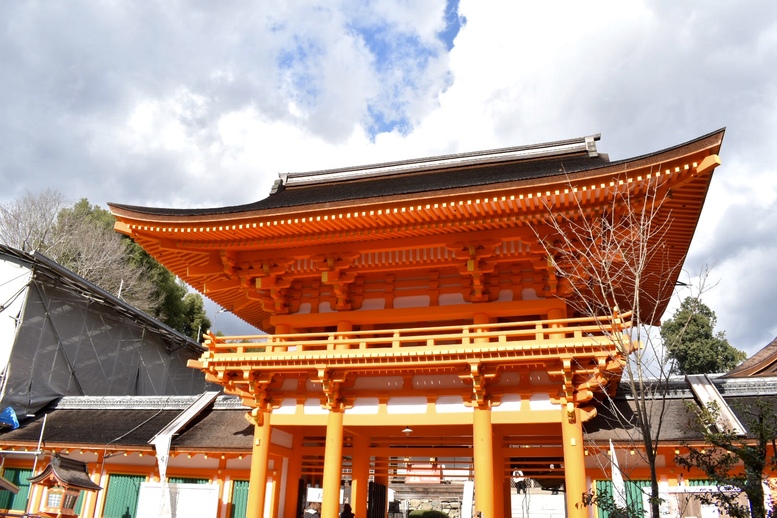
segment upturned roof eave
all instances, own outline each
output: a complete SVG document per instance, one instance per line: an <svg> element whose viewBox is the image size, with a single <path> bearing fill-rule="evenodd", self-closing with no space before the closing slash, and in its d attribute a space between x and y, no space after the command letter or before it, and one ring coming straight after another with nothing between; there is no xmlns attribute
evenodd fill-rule
<svg viewBox="0 0 777 518"><path fill-rule="evenodd" d="M615 174L653 166L705 150L712 154L718 153L725 132L723 128L687 142L658 151L612 162L592 161L591 167L584 167L572 172L561 172L522 179L517 179L495 183L483 183L447 188L424 189L420 188L411 193L391 194L373 193L321 203L290 203L280 206L266 206L277 194L249 204L201 209L181 209L127 205L110 202L108 204L113 214L121 219L152 223L198 223L246 219L279 214L287 214L357 205L367 206L399 196L405 199L428 199L437 196L450 195L476 186L483 191L509 188L549 186L609 176ZM317 184L290 188L285 193L292 193L319 186ZM442 168L431 173L443 174L454 169ZM355 182L369 182L369 179L343 181L343 185ZM395 179L415 173L411 171L398 175ZM539 159L538 164L548 162Z"/></svg>

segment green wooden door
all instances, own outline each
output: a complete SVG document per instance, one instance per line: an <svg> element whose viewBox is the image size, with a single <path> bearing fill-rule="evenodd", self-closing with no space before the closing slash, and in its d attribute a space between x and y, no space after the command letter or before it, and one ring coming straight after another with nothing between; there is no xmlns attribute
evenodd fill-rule
<svg viewBox="0 0 777 518"><path fill-rule="evenodd" d="M638 516L645 516L645 511L642 497L643 493L650 494L650 480L626 480L624 482L626 493L626 503L628 508ZM600 498L609 499L613 498L613 488L611 480L596 480L596 494ZM611 513L607 510L597 507L598 518L611 518Z"/></svg>
<svg viewBox="0 0 777 518"><path fill-rule="evenodd" d="M111 474L108 481L103 514L103 518L136 518L137 507L140 488L140 484L146 480L146 477L141 475L133 475Z"/></svg>
<svg viewBox="0 0 777 518"><path fill-rule="evenodd" d="M30 485L28 480L32 474L32 470L20 468L9 468L4 468L3 477L5 478L20 488L19 492L15 495L11 492L7 490L0 490L0 509L9 510L16 510L25 511L27 507Z"/></svg>
<svg viewBox="0 0 777 518"><path fill-rule="evenodd" d="M249 480L233 480L231 503L231 511L230 518L245 518L247 510L247 504L249 485Z"/></svg>

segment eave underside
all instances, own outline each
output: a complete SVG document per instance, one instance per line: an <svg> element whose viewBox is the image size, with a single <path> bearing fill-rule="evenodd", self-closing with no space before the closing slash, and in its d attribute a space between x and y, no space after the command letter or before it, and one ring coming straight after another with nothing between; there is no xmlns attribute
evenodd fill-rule
<svg viewBox="0 0 777 518"><path fill-rule="evenodd" d="M406 289L419 291L433 290L434 279L461 285L466 302L495 303L497 290L516 282L512 289L532 288L538 298L557 296L550 288L545 241L558 228L552 221L564 220L573 226L624 208L618 204L625 196L636 204L649 203L654 189L662 200L654 215L661 229L651 237L652 256L641 287L643 305L659 316L667 302L688 249L708 189L722 137L722 131L663 153L574 173L498 183L484 183L476 188L439 188L407 195L391 195L228 214L151 215L116 207L117 229L127 234L176 275L226 309L259 328L271 330L270 316L299 311L299 302L315 290L317 303L326 302L339 313L362 309L351 300L353 293L342 294L343 281L351 288L360 284L381 293L375 298L396 298L396 286L385 286L386 279L433 279L424 287L421 283ZM484 274L476 279L465 271L474 259ZM294 290L299 290L298 302L293 302ZM500 286L477 286L489 282Z"/></svg>

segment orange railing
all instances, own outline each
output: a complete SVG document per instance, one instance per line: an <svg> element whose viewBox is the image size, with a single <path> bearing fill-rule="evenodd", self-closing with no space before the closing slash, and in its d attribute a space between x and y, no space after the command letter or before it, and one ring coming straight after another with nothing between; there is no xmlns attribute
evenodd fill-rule
<svg viewBox="0 0 777 518"><path fill-rule="evenodd" d="M622 334L630 325L630 313L605 317L589 317L487 324L474 324L455 326L436 326L398 329L266 335L220 336L208 335L204 345L213 353L266 354L283 352L342 351L373 351L377 349L397 349L422 346L427 348L492 344L558 345L586 342L600 342L603 347L629 340Z"/></svg>

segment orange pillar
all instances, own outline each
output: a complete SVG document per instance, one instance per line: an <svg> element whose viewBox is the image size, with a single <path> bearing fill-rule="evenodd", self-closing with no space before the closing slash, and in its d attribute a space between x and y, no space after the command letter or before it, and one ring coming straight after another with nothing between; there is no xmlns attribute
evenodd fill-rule
<svg viewBox="0 0 777 518"><path fill-rule="evenodd" d="M340 321L337 325L337 332L349 332L353 330L353 323L346 321ZM335 345L337 350L342 350L350 348L347 344L339 344ZM338 333L337 337L338 341L344 337Z"/></svg>
<svg viewBox="0 0 777 518"><path fill-rule="evenodd" d="M98 496L97 492L88 492L85 496L84 503L82 507L82 512L83 516L97 516L96 507ZM97 451L97 458L95 464L91 466L90 475L90 480L100 486L101 468L103 466L105 457L105 451Z"/></svg>
<svg viewBox="0 0 777 518"><path fill-rule="evenodd" d="M290 326L287 324L282 324L280 323L275 326L275 335L281 335L290 333ZM288 346L280 344L286 340L275 338L276 341L273 347L273 350L278 351L287 351Z"/></svg>
<svg viewBox="0 0 777 518"><path fill-rule="evenodd" d="M284 515L290 517L296 517L298 497L299 479L301 478L302 460L301 450L302 444L302 434L299 432L295 432L292 441L292 447L288 461L288 468L286 480L286 488L284 498Z"/></svg>
<svg viewBox="0 0 777 518"><path fill-rule="evenodd" d="M490 319L489 315L483 313L479 313L474 315L473 320L473 324L478 325L484 325L490 323ZM476 335L485 331L483 328L475 328L475 343L488 343L489 339L485 337L478 338Z"/></svg>
<svg viewBox="0 0 777 518"><path fill-rule="evenodd" d="M565 479L567 514L567 518L587 518L587 509L582 503L582 495L586 491L585 462L583 443L582 425L579 411L572 403L568 403L562 410L563 415L561 420L563 447Z"/></svg>
<svg viewBox="0 0 777 518"><path fill-rule="evenodd" d="M562 319L566 318L566 311L560 308L555 308L548 311L548 320L555 320ZM564 333L556 333L555 334L551 334L548 336L552 339L557 338L564 338ZM551 327L554 328L560 327L560 324L552 324Z"/></svg>
<svg viewBox="0 0 777 518"><path fill-rule="evenodd" d="M496 518L495 509L494 471L492 426L490 408L479 408L474 408L473 425L474 480L475 490L475 511L481 513L481 518Z"/></svg>
<svg viewBox="0 0 777 518"><path fill-rule="evenodd" d="M252 451L251 468L249 482L249 489L246 514L246 518L262 518L264 514L269 454L269 448L271 432L270 423L270 413L255 409L250 413L255 423L254 441Z"/></svg>
<svg viewBox="0 0 777 518"><path fill-rule="evenodd" d="M321 518L338 518L339 512L339 504L342 463L343 441L343 411L330 410L328 415L326 436L323 480L322 505Z"/></svg>
<svg viewBox="0 0 777 518"><path fill-rule="evenodd" d="M361 436L356 436L353 441L352 468L351 503L352 509L355 515L362 517L366 515L367 509L367 502L369 479L370 458L369 447L369 437Z"/></svg>

